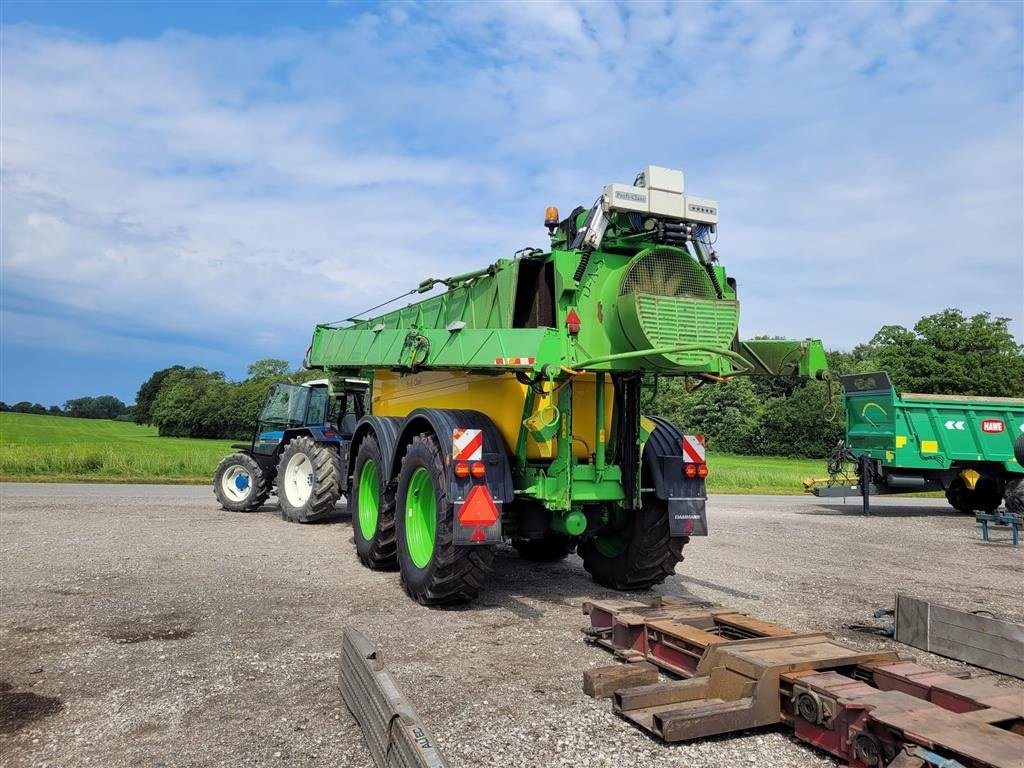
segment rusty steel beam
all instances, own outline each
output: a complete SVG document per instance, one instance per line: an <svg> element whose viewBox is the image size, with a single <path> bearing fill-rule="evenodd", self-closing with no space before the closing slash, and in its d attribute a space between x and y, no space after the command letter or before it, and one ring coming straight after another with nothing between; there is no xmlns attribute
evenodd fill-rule
<svg viewBox="0 0 1024 768"><path fill-rule="evenodd" d="M631 662L645 660L685 679L646 685L629 685L629 676L623 676L623 687L613 694L613 710L645 730L672 743L782 722L793 727L797 737L847 761L850 768L910 768L925 764L920 754L940 754L952 768L1024 768L1024 689L999 687L992 679L961 679L905 661L892 651L860 651L824 633L801 633L709 604L663 600L654 605L627 601L596 601L583 604L592 624L585 631L590 641Z"/></svg>
<svg viewBox="0 0 1024 768"><path fill-rule="evenodd" d="M362 633L349 626L344 627L339 676L339 683L343 699L360 726L374 762L378 768L447 768L447 763L438 750L433 738L384 666L379 652Z"/></svg>

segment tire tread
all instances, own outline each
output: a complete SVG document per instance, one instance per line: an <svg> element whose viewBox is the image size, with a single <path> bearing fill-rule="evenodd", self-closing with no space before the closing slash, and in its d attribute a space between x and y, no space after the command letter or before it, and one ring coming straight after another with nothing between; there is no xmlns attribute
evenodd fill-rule
<svg viewBox="0 0 1024 768"><path fill-rule="evenodd" d="M330 449L317 443L310 436L299 436L291 440L282 452L277 475L278 485L278 496L283 518L291 522L304 523L314 522L332 514L341 495L341 484L342 472L339 455ZM286 502L279 486L284 478L284 470L290 458L300 452L306 453L314 470L314 482L310 497L303 508L294 508Z"/></svg>
<svg viewBox="0 0 1024 768"><path fill-rule="evenodd" d="M494 555L494 545L457 546L454 542L455 514L449 514L450 505L446 488L443 483L446 474L441 449L435 437L429 433L422 433L413 437L403 459L402 470L404 476L407 462L415 461L415 454L425 449L428 454L428 469L436 481L442 481L442 487L437 495L438 509L445 511L439 517L435 535L435 551L429 583L421 589L411 587L403 572L402 579L403 587L409 596L424 605L449 605L468 602L477 597L492 566Z"/></svg>

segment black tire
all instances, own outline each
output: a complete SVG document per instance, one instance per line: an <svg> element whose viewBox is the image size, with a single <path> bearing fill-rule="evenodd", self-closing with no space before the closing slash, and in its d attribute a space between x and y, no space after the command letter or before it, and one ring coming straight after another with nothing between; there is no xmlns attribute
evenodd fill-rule
<svg viewBox="0 0 1024 768"><path fill-rule="evenodd" d="M1015 440L1014 450L1014 454L1018 464L1024 467L1024 434L1022 434Z"/></svg>
<svg viewBox="0 0 1024 768"><path fill-rule="evenodd" d="M954 509L964 514L974 514L975 508L974 494L967 486L963 479L959 476L954 478L950 485L946 490L945 494L948 502Z"/></svg>
<svg viewBox="0 0 1024 768"><path fill-rule="evenodd" d="M388 490L389 481L376 437L370 434L358 445L349 500L356 549L359 559L366 567L376 570L394 570L398 564L396 546L395 523L395 496L393 490ZM376 521L369 539L364 535L360 511L368 501L376 503ZM377 469L376 499L367 499L363 494L361 481L365 475L368 483L372 481L372 468Z"/></svg>
<svg viewBox="0 0 1024 768"><path fill-rule="evenodd" d="M317 443L309 436L300 436L291 440L284 449L279 460L277 476L277 492L282 515L287 521L303 523L313 522L332 514L341 495L341 484L342 472L337 452L326 446ZM289 465L295 462L292 473L289 478ZM302 484L303 479L308 482L308 486Z"/></svg>
<svg viewBox="0 0 1024 768"><path fill-rule="evenodd" d="M985 475L978 479L975 485L973 505L976 509L986 513L994 512L1002 504L1005 483L1001 477L994 475Z"/></svg>
<svg viewBox="0 0 1024 768"><path fill-rule="evenodd" d="M405 452L398 480L395 515L398 559L403 587L409 596L424 605L443 605L469 602L477 596L491 567L494 555L494 545L478 545L456 546L454 542L454 517L444 484L446 474L440 445L432 434L421 434L414 437ZM436 513L433 547L428 560L421 567L414 562L410 550L407 527L410 505L410 481L419 469L424 469L431 479L431 487Z"/></svg>
<svg viewBox="0 0 1024 768"><path fill-rule="evenodd" d="M644 590L662 582L675 571L675 567L683 558L683 548L690 537L669 537L668 502L646 493L642 501L642 509L625 513L630 515L621 531L626 544L618 553L610 556L600 551L597 538L587 540L577 547L585 568L597 583L616 590Z"/></svg>
<svg viewBox="0 0 1024 768"><path fill-rule="evenodd" d="M1006 511L1012 513L1020 515L1024 515L1024 477L1018 477L1006 482L1004 492L1004 500Z"/></svg>
<svg viewBox="0 0 1024 768"><path fill-rule="evenodd" d="M219 464L213 477L213 491L218 501L225 510L236 512L248 512L257 509L266 501L270 494L268 481L258 463L249 455L242 453L235 453L225 457ZM246 488L238 487L243 477Z"/></svg>
<svg viewBox="0 0 1024 768"><path fill-rule="evenodd" d="M541 539L515 540L512 544L522 559L534 562L553 562L566 558L571 550L571 544L569 536L553 531L548 531Z"/></svg>

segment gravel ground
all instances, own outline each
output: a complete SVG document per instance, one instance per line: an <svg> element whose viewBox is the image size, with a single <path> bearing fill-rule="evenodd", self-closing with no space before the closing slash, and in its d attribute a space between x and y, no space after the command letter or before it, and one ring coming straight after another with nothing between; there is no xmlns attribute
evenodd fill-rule
<svg viewBox="0 0 1024 768"><path fill-rule="evenodd" d="M0 485L0 766L371 766L359 729L338 698L336 679L340 631L350 621L370 636L453 766L634 766L703 768L836 766L835 762L789 738L781 728L669 747L654 741L581 692L582 670L612 662L609 655L582 642L582 601L614 594L591 583L575 555L556 565L530 566L502 547L486 590L471 609L427 610L404 597L396 574L365 571L354 556L350 523L343 511L330 523L306 526L284 523L272 506L248 515L220 511L206 487ZM1010 620L1024 621L1020 590L1024 555L1003 543L981 544L972 521L929 499L879 502L871 519L860 517L858 505L823 504L811 498L719 496L709 502L712 535L687 547L687 559L656 593L697 595L805 631L829 630L863 648L888 647L891 642L845 629L848 623L870 623L874 608L890 605L897 590L967 610L985 609ZM902 647L926 663L947 669L958 664Z"/></svg>

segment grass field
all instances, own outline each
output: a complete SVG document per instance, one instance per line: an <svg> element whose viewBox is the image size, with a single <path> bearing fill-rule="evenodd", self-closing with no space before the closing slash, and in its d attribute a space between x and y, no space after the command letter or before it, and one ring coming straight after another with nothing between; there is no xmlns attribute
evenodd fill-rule
<svg viewBox="0 0 1024 768"><path fill-rule="evenodd" d="M131 423L2 412L0 416L0 481L196 483L208 483L220 459L232 450L230 441L158 437L156 428Z"/></svg>
<svg viewBox="0 0 1024 768"><path fill-rule="evenodd" d="M0 417L0 481L75 482L208 483L219 460L232 450L230 441L159 437L155 428L130 423L1 412ZM709 455L708 491L722 493L801 493L803 477L822 475L825 461L748 456Z"/></svg>

